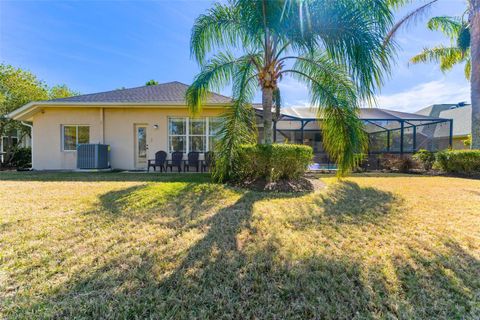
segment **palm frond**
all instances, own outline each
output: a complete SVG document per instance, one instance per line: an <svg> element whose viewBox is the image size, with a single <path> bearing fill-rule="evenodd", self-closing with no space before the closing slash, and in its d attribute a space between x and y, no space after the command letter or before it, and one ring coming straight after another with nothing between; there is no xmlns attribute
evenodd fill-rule
<svg viewBox="0 0 480 320"><path fill-rule="evenodd" d="M236 66L236 70L233 76L233 84L232 88L233 98L235 100L252 101L254 97L256 91L258 90L257 73L259 71L257 66L261 63L262 58L260 53L250 53L238 59L238 62Z"/></svg>
<svg viewBox="0 0 480 320"><path fill-rule="evenodd" d="M240 15L237 7L215 3L211 9L206 13L201 15L196 19L192 30L190 44L191 55L201 64L203 64L208 53L216 48L235 47L239 45L246 45L249 38L245 36L245 31L240 19Z"/></svg>
<svg viewBox="0 0 480 320"><path fill-rule="evenodd" d="M282 26L282 12L284 12L285 4L286 0L269 1L271 0L236 0L235 5L241 13L240 18L247 31L250 36L259 36L260 34L263 40L265 33L276 34L281 34L275 31ZM297 3L302 1L295 0Z"/></svg>
<svg viewBox="0 0 480 320"><path fill-rule="evenodd" d="M328 105L323 108L322 132L325 150L331 155L336 162L338 167L338 175L343 176L347 174L352 170L358 166L362 156L366 151L368 147L368 139L365 133L363 124L358 117L358 111L350 108L343 108L340 106Z"/></svg>
<svg viewBox="0 0 480 320"><path fill-rule="evenodd" d="M468 59L465 64L464 71L465 76L467 80L470 80L471 74L471 61L472 60Z"/></svg>
<svg viewBox="0 0 480 320"><path fill-rule="evenodd" d="M199 74L195 78L193 82L186 92L186 101L190 111L195 114L202 110L202 105L208 97L209 91L220 91L221 88L229 84L235 74L236 64L240 63L241 59L236 59L232 54L228 53L220 53L216 55L207 63L203 66Z"/></svg>
<svg viewBox="0 0 480 320"><path fill-rule="evenodd" d="M255 114L252 105L239 100L234 102L231 106L227 107L226 111L222 116L222 126L218 134L219 139L215 148L215 165L212 174L214 180L220 182L230 179L233 172L232 167L234 161L237 157L239 146L243 144L256 143L256 137Z"/></svg>
<svg viewBox="0 0 480 320"><path fill-rule="evenodd" d="M393 47L383 47L383 42L385 35L393 20L393 15L389 10L387 1L368 1L332 1L323 6L319 4L315 8L313 28L316 41L323 46L331 58L338 64L346 66L352 80L356 84L359 97L367 99L374 95L375 89L383 83L384 76L390 71L389 59L393 53Z"/></svg>
<svg viewBox="0 0 480 320"><path fill-rule="evenodd" d="M456 17L444 16L436 16L438 17L433 17L428 21L427 26L429 30L435 31L439 31L449 37L452 41L456 40L462 27L462 23L460 18Z"/></svg>
<svg viewBox="0 0 480 320"><path fill-rule="evenodd" d="M429 62L439 63L441 71L444 72L451 70L455 64L466 62L464 72L467 79L469 79L471 70L470 51L470 32L468 23L464 22L462 17L439 16L431 18L428 22L427 27L431 30L439 31L449 37L450 41L450 47L440 46L432 48L426 48L420 53L411 58L410 62L415 64Z"/></svg>
<svg viewBox="0 0 480 320"><path fill-rule="evenodd" d="M322 119L321 124L324 147L327 152L336 162L338 166L338 175L343 176L358 165L358 154L364 153L367 147L367 137L363 129L363 124L358 117L358 104L355 84L351 81L346 68L333 62L325 55L318 55L314 57L303 57L297 60L292 70L285 71L299 80L308 84L310 91L312 103L317 108L317 112Z"/></svg>
<svg viewBox="0 0 480 320"><path fill-rule="evenodd" d="M436 3L439 0L432 0L413 10L400 19L398 22L396 22L386 36L384 42L385 47L390 43L395 36L402 28L407 26L412 23L415 23L418 19L423 17L428 11L432 5ZM401 3L402 6L406 3Z"/></svg>
<svg viewBox="0 0 480 320"><path fill-rule="evenodd" d="M410 62L414 64L420 63L431 62L440 63L440 69L444 72L452 69L452 67L456 64L463 62L467 60L467 56L457 47L449 47L439 46L432 48L426 48L420 53L410 59Z"/></svg>
<svg viewBox="0 0 480 320"><path fill-rule="evenodd" d="M215 165L213 171L213 178L217 181L222 182L229 178L233 171L232 169L233 163L236 158L238 149L241 144L252 143L256 142L256 131L255 114L251 104L258 85L255 79L256 68L254 63L255 55L250 55L242 58L240 63L236 64L236 69L233 78L233 93L234 101L232 105L228 107L222 118L223 119L219 133L219 140L215 149Z"/></svg>

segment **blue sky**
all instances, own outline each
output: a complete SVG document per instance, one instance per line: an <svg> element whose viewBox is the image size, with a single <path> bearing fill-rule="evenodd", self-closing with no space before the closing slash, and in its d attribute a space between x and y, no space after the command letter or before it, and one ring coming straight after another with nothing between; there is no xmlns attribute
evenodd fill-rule
<svg viewBox="0 0 480 320"><path fill-rule="evenodd" d="M72 88L83 93L89 93L142 85L149 79L166 82L175 80L190 83L198 70L197 64L190 58L189 49L190 30L195 18L211 6L212 1L15 1L0 0L0 61L30 70L50 85L65 83ZM408 66L408 59L424 47L438 44L446 40L439 34L425 29L426 18L399 33L397 40L401 48L393 72L378 96L379 106L404 111L415 111L431 103L452 103L469 100L469 83L464 79L462 65L444 75L435 64ZM288 78L281 85L284 101L289 106L308 105L308 94L303 86ZM465 0L441 0L426 16L441 15L461 15L466 7ZM403 16L408 7L398 14ZM223 93L229 95L228 88Z"/></svg>

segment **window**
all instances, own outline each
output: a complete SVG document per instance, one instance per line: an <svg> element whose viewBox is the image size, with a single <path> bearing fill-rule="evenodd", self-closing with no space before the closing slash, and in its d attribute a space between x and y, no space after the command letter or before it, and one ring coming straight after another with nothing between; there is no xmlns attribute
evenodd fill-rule
<svg viewBox="0 0 480 320"><path fill-rule="evenodd" d="M189 151L201 152L205 152L206 148L206 118L200 118L198 119L190 119L189 124L190 124L189 129Z"/></svg>
<svg viewBox="0 0 480 320"><path fill-rule="evenodd" d="M63 151L73 151L77 149L77 145L80 144L89 143L90 140L89 135L89 131L90 127L88 126L68 125L64 125L62 134L63 136Z"/></svg>
<svg viewBox="0 0 480 320"><path fill-rule="evenodd" d="M218 133L220 122L220 118L199 118L177 117L171 117L168 122L168 132L169 136L168 141L169 145L168 148L169 152L180 151L185 153L190 151L205 152L212 149L215 142L215 138Z"/></svg>
<svg viewBox="0 0 480 320"><path fill-rule="evenodd" d="M220 129L221 122L221 118L209 118L209 150L214 150L215 145L218 140L218 136Z"/></svg>
<svg viewBox="0 0 480 320"><path fill-rule="evenodd" d="M187 126L186 127L187 118L169 118L169 151L171 152L178 151L182 152L186 152L186 148Z"/></svg>
<svg viewBox="0 0 480 320"><path fill-rule="evenodd" d="M16 146L18 143L18 139L15 135L15 137L11 137L11 145L9 142L9 137L4 136L2 139L2 150L0 150L1 151L3 151L9 148L10 147Z"/></svg>

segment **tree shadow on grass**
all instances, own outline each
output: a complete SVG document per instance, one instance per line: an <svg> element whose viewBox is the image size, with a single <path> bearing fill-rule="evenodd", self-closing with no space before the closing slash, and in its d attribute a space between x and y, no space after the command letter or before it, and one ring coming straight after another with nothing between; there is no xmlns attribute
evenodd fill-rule
<svg viewBox="0 0 480 320"><path fill-rule="evenodd" d="M321 205L324 209L326 215L338 217L350 217L355 221L362 220L369 217L380 217L392 212L395 206L400 206L400 199L390 192L383 191L372 187L360 187L357 183L349 181L343 181L334 185L328 193L320 196Z"/></svg>
<svg viewBox="0 0 480 320"><path fill-rule="evenodd" d="M321 251L289 260L282 252L282 242L275 238L276 233L261 234L264 230L257 230L251 224L255 203L265 200L294 197L299 195L279 195L236 190L238 196L235 201L222 207L193 226L189 225L187 219L177 219L176 225L187 234L194 229L206 231L203 237L166 255L151 247L140 247L132 252L123 252L108 259L101 265L95 265L59 286L51 294L27 300L19 297L16 306L6 310L12 317L113 319L126 318L177 319L251 319L255 318L292 319L410 318L434 318L436 312L441 319L474 313L475 291L478 298L478 260L452 241L443 240L448 250L433 253L433 258L424 257L416 248L409 248L406 256L391 260L399 282L393 290L382 265L367 271L362 259L344 254L330 255ZM334 200L318 202L334 217L349 214L338 208L344 208L351 191L355 200L373 195L371 190L346 183L338 187L342 190ZM125 207L124 198L129 196L127 192L117 194L118 200L112 193L105 198L107 208L116 207L111 214L119 214ZM362 208L352 215L359 218L366 214L387 214L369 201L363 201ZM373 193L374 198L387 202L394 201L383 194ZM173 268L168 267L169 259L179 259ZM158 211L165 203L155 204L151 212ZM179 192L176 197L181 197L189 192ZM194 205L200 209L202 203ZM214 197L215 202L223 200ZM205 199L210 197L206 191ZM181 203L187 200L177 199ZM385 208L384 202L379 208Z"/></svg>
<svg viewBox="0 0 480 320"><path fill-rule="evenodd" d="M186 249L187 253L183 255L171 252L183 261L173 270L154 271L166 260L158 251L150 251L145 248L138 248L134 254L123 254L110 259L101 266L95 265L84 270L81 275L60 286L54 295L45 297L39 301L23 301L24 306L11 311L19 316L38 313L45 317L61 318L76 316L90 318L117 318L146 317L159 318L198 317L215 314L219 316L229 314L229 310L223 307L232 307L233 304L221 305L228 300L228 296L237 294L242 284L236 279L241 267L245 267L249 260L241 252L236 235L244 228L248 228L255 202L271 198L292 197L299 195L283 195L244 191L235 203L222 208L193 227L207 230L204 237ZM144 186L137 186L104 195L101 201L106 208L107 213L118 214L124 209L124 199L133 193L141 191ZM177 196L184 197L194 187L188 185L178 191ZM180 217L176 222L180 229L185 221ZM194 205L197 210L202 209L202 203ZM149 203L155 209L159 203ZM200 306L207 303L207 308ZM200 198L208 198L208 194ZM181 202L185 200L176 199ZM160 206L164 205L162 200Z"/></svg>
<svg viewBox="0 0 480 320"><path fill-rule="evenodd" d="M301 229L325 225L348 224L356 225L373 224L380 224L386 222L395 214L401 211L403 204L403 199L393 193L381 190L371 187L362 187L355 182L347 181L341 181L332 185L324 192L316 194L311 204L300 204L298 209L301 213L300 217L296 217L292 223L297 229Z"/></svg>
<svg viewBox="0 0 480 320"><path fill-rule="evenodd" d="M92 210L86 212L86 214L100 216L108 220L122 219L131 220L139 222L151 222L158 218L165 227L172 228L179 227L190 222L203 215L207 214L210 210L224 201L226 196L233 191L220 184L188 182L169 182L167 183L155 184L149 183L118 190L113 190L99 196L98 202Z"/></svg>
<svg viewBox="0 0 480 320"><path fill-rule="evenodd" d="M426 251L422 244L408 249L411 259L398 262L395 266L396 275L401 283L404 301L403 305L405 312L415 313L419 318L428 319L480 319L480 260L466 251L456 241L447 238L442 240L441 246L433 250Z"/></svg>

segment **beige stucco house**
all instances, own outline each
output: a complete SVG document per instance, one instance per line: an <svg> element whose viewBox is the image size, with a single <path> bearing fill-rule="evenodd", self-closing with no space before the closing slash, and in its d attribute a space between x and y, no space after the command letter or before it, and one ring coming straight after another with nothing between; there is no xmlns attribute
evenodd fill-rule
<svg viewBox="0 0 480 320"><path fill-rule="evenodd" d="M137 170L146 168L147 160L154 157L155 152L162 150L169 151L194 151L205 152L210 149L218 127L218 117L230 102L230 98L212 92L203 107L203 111L195 119L190 116L184 98L188 86L179 82L171 82L153 86L146 86L77 96L68 98L37 102L32 102L7 115L16 120L32 123L32 168L36 170L76 170L77 155L76 144L87 143L109 144L110 148L110 163L112 168L117 169Z"/></svg>
<svg viewBox="0 0 480 320"><path fill-rule="evenodd" d="M200 159L204 153L213 149L221 120L220 116L231 103L231 98L214 93L210 93L201 113L192 118L189 112L184 98L189 85L178 82L171 82L162 84L83 95L47 101L32 102L10 113L8 117L32 126L32 169L37 170L75 170L77 166L77 146L84 143L109 145L110 153L110 165L112 169L135 170L147 169L147 159L153 159L157 151L165 151L169 154L174 151L181 151L185 154L192 151L200 152ZM369 152L373 154L390 153L413 153L422 147L434 151L444 149L452 145L453 130L455 126L452 119L429 115L413 114L377 108L361 108L358 116L363 121L365 130L369 136ZM313 148L316 163L330 163L329 157L323 148L321 126L321 120L313 108L284 108L274 124L274 141L280 143L297 143L309 145ZM262 135L262 109L260 105L254 105L257 112L259 139Z"/></svg>

